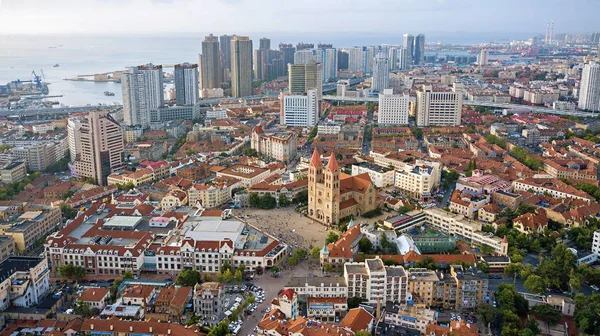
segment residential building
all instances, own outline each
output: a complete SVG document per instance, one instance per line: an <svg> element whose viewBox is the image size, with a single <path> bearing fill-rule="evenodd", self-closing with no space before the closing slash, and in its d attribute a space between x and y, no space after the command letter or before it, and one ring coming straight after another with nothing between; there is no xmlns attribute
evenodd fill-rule
<svg viewBox="0 0 600 336"><path fill-rule="evenodd" d="M309 50L298 50L294 52L293 64L309 64L316 61L316 58L313 50ZM292 63L288 63L288 64L292 64Z"/></svg>
<svg viewBox="0 0 600 336"><path fill-rule="evenodd" d="M450 212L461 214L470 219L474 219L479 210L489 203L489 198L482 194L475 192L467 190L461 191L457 189L452 194L450 201Z"/></svg>
<svg viewBox="0 0 600 336"><path fill-rule="evenodd" d="M50 289L49 284L49 278L48 263L46 258L35 257L13 256L0 262L0 310L4 311L11 306L16 307L31 307L40 303L46 296Z"/></svg>
<svg viewBox="0 0 600 336"><path fill-rule="evenodd" d="M404 304L399 304L391 302L386 302L385 309L384 321L391 325L418 331L421 335L425 335L426 328L428 324L436 322L436 311L428 308Z"/></svg>
<svg viewBox="0 0 600 336"><path fill-rule="evenodd" d="M164 210L177 208L188 204L188 198L186 192L179 190L171 190L168 194L163 197L161 201L161 208Z"/></svg>
<svg viewBox="0 0 600 336"><path fill-rule="evenodd" d="M303 95L295 95L283 93L280 95L281 103L281 110L280 115L281 124L284 125L294 127L312 127L318 123L319 115L319 104L318 95L315 90L309 90Z"/></svg>
<svg viewBox="0 0 600 336"><path fill-rule="evenodd" d="M322 78L323 82L327 82L328 80L332 80L338 77L337 74L338 69L337 52L336 48L321 48L316 50L316 62L322 64L322 72L323 76Z"/></svg>
<svg viewBox="0 0 600 336"><path fill-rule="evenodd" d="M200 61L200 76L201 82L200 87L203 89L215 89L220 88L223 81L223 61L226 61L226 67L230 69L231 60L227 60L230 55L221 54L220 46L218 38L212 34L206 36L202 44L202 53L199 57ZM229 43L225 43L227 51L231 50L230 47L231 39L229 39ZM224 45L223 40L221 43L222 48ZM220 39L225 39L222 35Z"/></svg>
<svg viewBox="0 0 600 336"><path fill-rule="evenodd" d="M522 215L518 217L513 220L513 227L520 232L528 235L534 233L541 233L547 227L548 223L548 217L545 209L541 208L537 208L533 213L529 212Z"/></svg>
<svg viewBox="0 0 600 336"><path fill-rule="evenodd" d="M374 322L375 324L375 317L364 308L363 307L359 307L350 309L344 318L340 321L339 325L340 329L344 329L356 333L360 331L365 331L369 333L372 333Z"/></svg>
<svg viewBox="0 0 600 336"><path fill-rule="evenodd" d="M298 296L296 292L292 289L288 288L283 290L278 294L277 298L273 299L271 304L273 308L280 310L286 317L293 319L297 319L299 315Z"/></svg>
<svg viewBox="0 0 600 336"><path fill-rule="evenodd" d="M422 89L417 91L416 110L416 118L417 126L421 127L426 126L459 126L461 122L462 100L463 100L461 93L435 91L431 86L424 85Z"/></svg>
<svg viewBox="0 0 600 336"><path fill-rule="evenodd" d="M212 323L218 323L219 317L223 311L224 307L224 302L223 302L225 291L223 284L216 282L205 282L201 284L196 284L194 288L193 300L194 314L206 320L213 321Z"/></svg>
<svg viewBox="0 0 600 336"><path fill-rule="evenodd" d="M212 109L206 111L206 118L209 119L226 119L227 117L227 110L223 109Z"/></svg>
<svg viewBox="0 0 600 336"><path fill-rule="evenodd" d="M344 275L348 288L348 293L349 297L359 297L364 299L369 303L374 304L378 302L385 302L389 301L397 303L407 303L408 276L402 266L385 266L380 258L374 259L367 259L363 262L353 262L344 264Z"/></svg>
<svg viewBox="0 0 600 336"><path fill-rule="evenodd" d="M351 216L357 216L376 209L381 200L377 197L376 190L368 174L363 174L355 176L349 176L340 172L340 168L333 153L329 159L327 166L323 167L320 155L316 147L310 162L309 173L309 192L308 190L309 201L308 216L318 222L327 225L337 224L340 218Z"/></svg>
<svg viewBox="0 0 600 336"><path fill-rule="evenodd" d="M69 118L67 125L67 133L69 149L70 158L70 162L73 163L76 159L77 155L79 152L81 147L80 142L80 129L82 125L81 118Z"/></svg>
<svg viewBox="0 0 600 336"><path fill-rule="evenodd" d="M231 67L232 89L232 97L241 97L253 95L252 78L253 67L252 64L252 41L246 36L234 36L231 42Z"/></svg>
<svg viewBox="0 0 600 336"><path fill-rule="evenodd" d="M309 297L306 302L307 312L307 317L319 320L323 322L334 322L339 321L340 317L344 315L348 311L347 298L343 297L324 297L326 298Z"/></svg>
<svg viewBox="0 0 600 336"><path fill-rule="evenodd" d="M592 253L596 254L599 258L600 256L600 229L599 231L595 231L593 237L591 249Z"/></svg>
<svg viewBox="0 0 600 336"><path fill-rule="evenodd" d="M264 155L279 161L289 162L296 157L297 147L297 135L295 132L275 133L266 134L260 125L253 129L251 137L251 148L256 150L258 154Z"/></svg>
<svg viewBox="0 0 600 336"><path fill-rule="evenodd" d="M389 61L386 55L380 53L374 58L372 82L372 90L376 92L383 92L384 90L389 88L390 71L389 68Z"/></svg>
<svg viewBox="0 0 600 336"><path fill-rule="evenodd" d="M596 62L590 62L584 66L582 74L578 105L579 109L593 111L600 111L600 64Z"/></svg>
<svg viewBox="0 0 600 336"><path fill-rule="evenodd" d="M177 105L171 106L164 106L156 108L150 110L150 123L159 123L176 120L194 120L209 112L204 112L205 108L202 108L200 104L196 104L189 106L181 106Z"/></svg>
<svg viewBox="0 0 600 336"><path fill-rule="evenodd" d="M1 182L7 184L16 183L24 180L27 174L26 164L22 161L11 161L0 167L0 178Z"/></svg>
<svg viewBox="0 0 600 336"><path fill-rule="evenodd" d="M532 190L536 193L543 194L548 194L554 198L567 198L580 199L589 202L593 201L592 197L586 193L566 184L560 180L555 178L526 178L513 181L512 187L515 192Z"/></svg>
<svg viewBox="0 0 600 336"><path fill-rule="evenodd" d="M79 296L78 300L80 300L84 303L88 304L92 309L98 309L100 312L104 309L110 298L110 291L108 288L100 287L86 287L82 293Z"/></svg>
<svg viewBox="0 0 600 336"><path fill-rule="evenodd" d="M219 38L219 42L220 52L222 60L222 66L227 69L231 69L231 42L233 38L236 35L221 35Z"/></svg>
<svg viewBox="0 0 600 336"><path fill-rule="evenodd" d="M263 168L239 164L227 168L217 172L217 177L224 177L233 178L239 180L242 185L247 188L252 186L261 182L268 177L277 173L272 171L267 168Z"/></svg>
<svg viewBox="0 0 600 336"><path fill-rule="evenodd" d="M182 63L184 64L176 64L174 68L174 75L176 98L176 105L181 106L192 106L196 105L199 99L199 89L198 85L199 81L198 64Z"/></svg>
<svg viewBox="0 0 600 336"><path fill-rule="evenodd" d="M29 143L17 144L12 148L10 150L13 160L25 162L28 170L31 171L43 171L50 166L56 163L66 156L68 148L67 138L58 140L32 141Z"/></svg>
<svg viewBox="0 0 600 336"><path fill-rule="evenodd" d="M488 49L486 48L482 48L479 55L478 60L478 65L481 66L486 66L488 63Z"/></svg>
<svg viewBox="0 0 600 336"><path fill-rule="evenodd" d="M31 248L36 242L61 224L62 219L60 209L56 208L51 208L47 209L26 211L14 219L0 223L0 234L11 235L14 240L16 248L19 252L24 252Z"/></svg>
<svg viewBox="0 0 600 336"><path fill-rule="evenodd" d="M549 158L544 160L544 164L543 168L547 173L555 178L559 179L591 181L596 181L598 177L598 171L595 163L591 161L579 159L566 158L566 159Z"/></svg>
<svg viewBox="0 0 600 336"><path fill-rule="evenodd" d="M0 235L0 261L2 261L15 254L16 250L15 249L15 242L14 238L10 235Z"/></svg>
<svg viewBox="0 0 600 336"><path fill-rule="evenodd" d="M354 225L352 218L348 226L348 228L340 237L337 241L324 245L320 252L320 264L322 265L329 264L337 268L342 267L345 263L354 261L354 255L358 253L359 249L358 243L363 236L359 225Z"/></svg>
<svg viewBox="0 0 600 336"><path fill-rule="evenodd" d="M411 268L407 270L408 280L408 291L411 295L413 303L417 306L423 307L424 306L429 307L434 305L438 300L438 295L442 295L437 290L440 279L438 274L435 270L431 270L424 268Z"/></svg>
<svg viewBox="0 0 600 336"><path fill-rule="evenodd" d="M85 178L90 178L100 185L106 185L108 176L112 173L122 171L124 167L124 149L123 132L121 127L112 117L107 111L98 111L90 111L85 122L82 123L79 134L79 141L80 149L74 163L76 171L78 177Z"/></svg>
<svg viewBox="0 0 600 336"><path fill-rule="evenodd" d="M365 67L366 57L366 50L362 47L353 47L348 50L348 54L349 62L348 69L352 71L365 73L367 72Z"/></svg>
<svg viewBox="0 0 600 336"><path fill-rule="evenodd" d="M413 63L415 45L415 40L413 35L407 34L405 33L403 36L403 46L406 51L406 64L408 65L412 65Z"/></svg>
<svg viewBox="0 0 600 336"><path fill-rule="evenodd" d="M393 89L389 89L385 88L379 95L379 106L377 114L378 116L377 123L382 126L385 125L408 125L409 109L409 96L404 94L393 94Z"/></svg>
<svg viewBox="0 0 600 336"><path fill-rule="evenodd" d="M134 126L141 125L144 129L150 126L150 110L164 106L163 71L161 65L148 64L130 68L128 72L122 74L121 78L123 95L123 112L125 125L130 126Z"/></svg>
<svg viewBox="0 0 600 336"><path fill-rule="evenodd" d="M173 335L182 336L200 336L204 334L197 326L190 327L181 325L180 323L161 322L156 320L146 321L137 321L118 319L84 319L80 329L80 333L85 334L100 334L108 336L120 336L126 334L146 335L151 334L157 336L169 336Z"/></svg>
<svg viewBox="0 0 600 336"><path fill-rule="evenodd" d="M486 298L488 295L488 276L477 269L473 268L469 269L464 269L462 265L450 265L450 274L456 285L456 300L454 308L455 310L459 311L463 309L475 309L480 304L486 302ZM450 300L444 300L452 302L452 298L450 295Z"/></svg>
<svg viewBox="0 0 600 336"><path fill-rule="evenodd" d="M368 174L374 186L378 188L383 188L395 185L394 184L395 173L394 169L390 169L389 167L383 167L365 162L360 163L352 165L352 176L356 176L362 174Z"/></svg>
<svg viewBox="0 0 600 336"><path fill-rule="evenodd" d="M212 184L197 184L193 185L187 190L188 198L188 203L191 206L195 206L199 201L205 209L215 208L231 200L232 196L232 190L242 186L237 179L232 178L222 179L221 177L220 181L215 182L214 179Z"/></svg>
<svg viewBox="0 0 600 336"><path fill-rule="evenodd" d="M149 316L157 318L160 320L178 321L182 322L184 312L188 303L192 298L193 288L186 286L168 286L170 287L161 288L158 292L153 302Z"/></svg>
<svg viewBox="0 0 600 336"><path fill-rule="evenodd" d="M331 277L292 277L284 287L284 289L290 288L294 290L302 301L305 301L309 298L347 298L348 296L346 281L344 277Z"/></svg>
<svg viewBox="0 0 600 336"><path fill-rule="evenodd" d="M395 186L405 192L416 198L428 198L432 196L434 191L439 187L441 180L441 167L439 162L416 162L415 165L406 164L402 169L395 170Z"/></svg>

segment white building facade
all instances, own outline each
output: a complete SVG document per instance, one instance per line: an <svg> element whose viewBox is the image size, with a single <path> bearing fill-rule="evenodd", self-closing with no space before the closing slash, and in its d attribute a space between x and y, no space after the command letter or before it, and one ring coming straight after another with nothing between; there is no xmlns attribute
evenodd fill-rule
<svg viewBox="0 0 600 336"><path fill-rule="evenodd" d="M393 89L386 89L381 93L379 94L378 125L407 125L409 116L409 96L402 94L393 94Z"/></svg>

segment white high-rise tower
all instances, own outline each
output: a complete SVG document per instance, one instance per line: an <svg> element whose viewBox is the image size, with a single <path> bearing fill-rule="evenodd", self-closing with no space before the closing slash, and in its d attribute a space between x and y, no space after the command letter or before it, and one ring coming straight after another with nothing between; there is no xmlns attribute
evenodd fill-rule
<svg viewBox="0 0 600 336"><path fill-rule="evenodd" d="M583 70L581 82L578 108L584 110L595 111L600 111L600 64L595 62L591 62L586 64Z"/></svg>
<svg viewBox="0 0 600 336"><path fill-rule="evenodd" d="M378 54L374 59L373 72L372 83L372 87L373 91L378 92L383 92L383 90L389 87L389 82L390 72L387 55L382 54Z"/></svg>
<svg viewBox="0 0 600 336"><path fill-rule="evenodd" d="M162 65L148 64L130 68L129 72L123 74L121 78L122 82L124 122L128 126L133 126L140 125L147 128L150 124L150 110L155 109L164 105L163 77Z"/></svg>

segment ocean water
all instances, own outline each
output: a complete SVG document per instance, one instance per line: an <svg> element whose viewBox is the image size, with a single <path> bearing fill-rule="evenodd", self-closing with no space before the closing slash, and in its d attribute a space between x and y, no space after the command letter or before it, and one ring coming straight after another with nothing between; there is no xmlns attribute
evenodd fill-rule
<svg viewBox="0 0 600 336"><path fill-rule="evenodd" d="M121 84L65 81L64 78L72 78L77 76L121 70L131 66L149 63L162 64L172 64L186 62L197 63L202 41L206 33L166 35L151 36L147 35L133 36L82 36L78 35L48 36L12 36L0 35L0 83L4 84L15 79L28 80L33 78L31 71L44 72L44 81L49 82L50 95L63 95L63 98L52 98L65 105L79 106L102 103L106 104L122 102ZM402 34L377 35L373 34L298 34L266 33L254 34L250 38L257 39L264 36L272 38L271 47L276 49L280 42L295 43L299 41L333 43L335 47L346 47L357 45L402 44ZM444 41L457 44L472 44L490 41L500 41L504 39L499 35L471 34L450 34L444 35L426 35L427 41ZM114 92L115 96L104 96L104 91ZM59 67L52 66L59 63Z"/></svg>

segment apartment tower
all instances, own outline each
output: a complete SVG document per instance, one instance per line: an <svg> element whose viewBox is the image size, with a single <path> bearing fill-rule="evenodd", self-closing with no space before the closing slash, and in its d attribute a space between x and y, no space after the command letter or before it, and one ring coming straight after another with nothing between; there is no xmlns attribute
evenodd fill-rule
<svg viewBox="0 0 600 336"><path fill-rule="evenodd" d="M174 74L176 98L176 105L181 106L193 106L199 101L199 89L198 85L199 81L198 64L182 63L184 64L176 64L174 68Z"/></svg>
<svg viewBox="0 0 600 336"><path fill-rule="evenodd" d="M149 127L150 123L150 110L155 109L164 105L163 83L163 76L162 65L148 64L130 68L128 72L123 74L121 78L122 83L123 101L123 111L125 124L128 126L136 126L140 125L145 128Z"/></svg>
<svg viewBox="0 0 600 336"><path fill-rule="evenodd" d="M202 43L202 55L200 55L201 73L201 89L209 89L220 88L223 81L223 72L221 59L221 55L219 47L219 41L215 35L211 34L205 37L205 39Z"/></svg>
<svg viewBox="0 0 600 336"><path fill-rule="evenodd" d="M252 59L253 53L252 42L248 36L234 36L231 42L231 59L232 97L239 97L250 96L253 94L252 79L253 72Z"/></svg>

